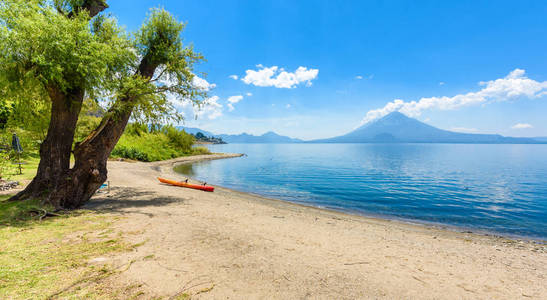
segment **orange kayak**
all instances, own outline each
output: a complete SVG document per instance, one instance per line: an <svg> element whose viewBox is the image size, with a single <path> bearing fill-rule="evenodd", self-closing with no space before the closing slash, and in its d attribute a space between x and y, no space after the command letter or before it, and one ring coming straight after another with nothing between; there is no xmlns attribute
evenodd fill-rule
<svg viewBox="0 0 547 300"><path fill-rule="evenodd" d="M193 184L189 184L184 182L175 181L157 177L160 182L172 185L177 186L195 189L211 192L215 191L214 190L214 187L210 186L200 185Z"/></svg>

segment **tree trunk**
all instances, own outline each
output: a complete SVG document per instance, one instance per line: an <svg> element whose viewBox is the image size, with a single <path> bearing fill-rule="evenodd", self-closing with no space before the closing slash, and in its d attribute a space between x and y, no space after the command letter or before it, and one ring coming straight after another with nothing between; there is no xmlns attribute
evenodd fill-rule
<svg viewBox="0 0 547 300"><path fill-rule="evenodd" d="M59 179L59 175L64 173L70 169L70 158L78 117L82 106L84 95L83 89L70 90L64 93L55 88L49 88L48 92L52 102L51 115L47 136L40 146L40 162L38 167L36 176L27 187L12 198L14 200L42 197L55 188Z"/></svg>
<svg viewBox="0 0 547 300"><path fill-rule="evenodd" d="M85 93L84 87L79 87L63 92L57 86L49 86L47 90L52 103L50 123L46 137L40 146L40 161L36 175L31 182L24 190L14 196L9 200L20 200L38 197L48 199L47 195L56 188L59 180L62 179L62 174L66 174L70 167L70 159L76 126L83 101ZM74 14L86 9L91 19L108 7L105 0L84 0L80 6L75 6L73 11L66 16L72 18L76 15Z"/></svg>
<svg viewBox="0 0 547 300"><path fill-rule="evenodd" d="M92 132L87 138L75 147L74 152L75 163L73 168L63 173L56 185L55 189L51 191L48 198L48 202L58 208L72 209L80 207L88 201L96 191L107 179L107 164L109 156L123 133L133 110L134 100L133 96L121 96L108 112L97 129ZM158 64L150 63L146 55L142 61L138 70L138 74L145 78L151 78Z"/></svg>
<svg viewBox="0 0 547 300"><path fill-rule="evenodd" d="M106 118L98 129L83 142L76 147L74 151L75 164L73 168L66 171L57 184L56 188L50 193L48 202L57 207L68 209L78 208L88 201L95 192L107 179L107 162L110 155L116 144L123 133L127 124L131 114L131 110L114 114L114 116Z"/></svg>

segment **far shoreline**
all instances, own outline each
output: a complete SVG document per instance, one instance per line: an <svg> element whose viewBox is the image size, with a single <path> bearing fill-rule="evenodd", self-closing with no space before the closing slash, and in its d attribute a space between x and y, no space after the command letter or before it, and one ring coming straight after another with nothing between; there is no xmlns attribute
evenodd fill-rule
<svg viewBox="0 0 547 300"><path fill-rule="evenodd" d="M348 209L316 206L311 204L297 202L288 200L269 197L248 191L241 191L214 184L215 187L241 196L245 196L263 200L265 202L272 202L281 203L284 205L292 205L303 208L310 209L337 214L347 217L357 217L382 222L396 223L404 225L423 227L429 229L451 232L459 234L472 234L478 236L496 239L509 240L517 242L530 242L541 245L547 245L547 240L545 239L527 236L500 233L495 231L483 230L475 228L413 219L409 219L398 217L371 213L367 213ZM186 164L190 164L214 160L242 157L246 155L242 153L213 153L203 155L187 156L161 161L147 163L153 168L167 175L181 176L185 176L192 182L198 183L199 181L187 175L175 171L174 168L179 165Z"/></svg>

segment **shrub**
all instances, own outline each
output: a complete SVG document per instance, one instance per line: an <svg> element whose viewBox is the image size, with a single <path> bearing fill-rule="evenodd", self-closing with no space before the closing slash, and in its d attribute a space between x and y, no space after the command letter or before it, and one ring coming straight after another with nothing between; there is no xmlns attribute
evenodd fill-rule
<svg viewBox="0 0 547 300"><path fill-rule="evenodd" d="M14 166L12 165L12 161L10 157L10 151L0 150L0 179L9 179L7 175L13 173Z"/></svg>
<svg viewBox="0 0 547 300"><path fill-rule="evenodd" d="M123 146L118 146L112 151L111 155L115 157L119 157L136 160L143 161L147 162L150 161L148 154L139 150L139 149L125 147Z"/></svg>
<svg viewBox="0 0 547 300"><path fill-rule="evenodd" d="M209 154L208 149L203 147L193 148L194 137L191 135L170 125L163 126L159 125L146 125L131 123L127 127L111 155L114 157L120 157L145 161L155 161L169 159L187 155L200 154Z"/></svg>
<svg viewBox="0 0 547 300"><path fill-rule="evenodd" d="M194 137L182 130L179 130L174 127L170 125L161 127L161 132L167 136L170 142L174 147L183 152L187 153L191 152L192 146L194 142Z"/></svg>
<svg viewBox="0 0 547 300"><path fill-rule="evenodd" d="M151 132L148 126L149 125L138 123L128 123L126 127L124 134L128 135L132 135L139 136L145 135Z"/></svg>
<svg viewBox="0 0 547 300"><path fill-rule="evenodd" d="M211 153L208 148L201 146L197 147L192 148L192 154L194 155L211 154Z"/></svg>

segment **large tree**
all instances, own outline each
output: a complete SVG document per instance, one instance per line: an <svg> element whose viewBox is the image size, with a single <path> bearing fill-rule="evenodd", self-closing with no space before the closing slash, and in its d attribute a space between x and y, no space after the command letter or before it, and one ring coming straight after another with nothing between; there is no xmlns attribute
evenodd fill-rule
<svg viewBox="0 0 547 300"><path fill-rule="evenodd" d="M0 5L0 82L5 97L13 97L27 101L43 101L50 106L50 119L47 134L40 148L40 162L36 176L28 186L12 199L22 199L38 197L58 208L76 208L86 202L107 178L107 159L118 141L131 117L147 122L181 117L167 98L177 97L186 101L198 102L206 94L193 84L193 65L202 58L189 47L183 46L181 35L184 26L163 9L152 9L142 27L134 34L127 34L118 26L115 19L101 14L108 7L105 0L4 0ZM99 126L82 141L74 142L74 135L84 96L100 100L108 109ZM28 91L33 91L34 98L27 97ZM69 163L73 153L74 164Z"/></svg>

